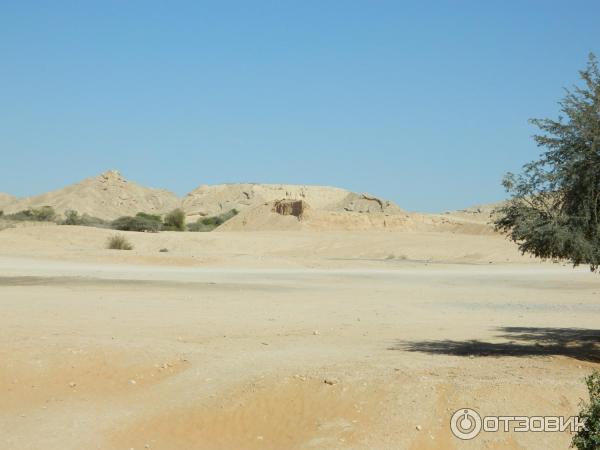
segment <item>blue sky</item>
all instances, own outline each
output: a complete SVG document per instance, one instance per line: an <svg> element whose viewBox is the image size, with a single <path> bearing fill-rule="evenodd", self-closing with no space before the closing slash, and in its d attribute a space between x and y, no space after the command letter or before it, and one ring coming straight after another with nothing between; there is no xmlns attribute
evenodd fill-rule
<svg viewBox="0 0 600 450"><path fill-rule="evenodd" d="M439 211L499 200L505 195L499 181L506 170L514 171L540 153L529 137L535 132L526 119L533 117L556 117L563 87L573 85L591 50L600 56L599 1L333 1L158 2L152 1L0 1L0 190L20 197L55 189L115 167L133 181L183 194L202 184L233 182L295 183L334 185L382 196L409 210Z"/></svg>

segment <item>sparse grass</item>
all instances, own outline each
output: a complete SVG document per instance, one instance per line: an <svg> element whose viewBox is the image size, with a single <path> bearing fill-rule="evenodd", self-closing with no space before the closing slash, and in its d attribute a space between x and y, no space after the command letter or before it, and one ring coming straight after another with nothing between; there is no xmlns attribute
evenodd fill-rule
<svg viewBox="0 0 600 450"><path fill-rule="evenodd" d="M120 235L114 235L109 238L107 242L107 249L124 250L132 250L133 246L124 236Z"/></svg>
<svg viewBox="0 0 600 450"><path fill-rule="evenodd" d="M389 254L385 259L385 260L390 261L396 260L403 261L408 259L406 255L403 254L397 255L393 254Z"/></svg>

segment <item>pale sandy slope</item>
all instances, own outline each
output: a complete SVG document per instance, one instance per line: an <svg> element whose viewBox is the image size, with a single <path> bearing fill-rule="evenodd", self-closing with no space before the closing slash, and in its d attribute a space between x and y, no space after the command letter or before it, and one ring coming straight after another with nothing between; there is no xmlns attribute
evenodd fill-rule
<svg viewBox="0 0 600 450"><path fill-rule="evenodd" d="M192 233L126 234L137 247L133 252L108 251L101 248L110 231L72 227L32 227L0 231L0 440L1 449L276 449L567 449L569 435L548 433L488 433L466 443L450 437L448 417L458 408L471 407L485 414L522 415L572 415L585 392L582 377L598 366L598 276L557 264L541 264L522 257L501 237L441 233L340 232L326 233Z"/></svg>
<svg viewBox="0 0 600 450"><path fill-rule="evenodd" d="M400 232L378 231L287 232L273 231L258 232L184 233L171 232L153 233L119 232L112 230L87 227L59 226L55 225L30 226L7 229L0 233L0 247L3 255L12 256L87 261L121 261L139 264L224 266L299 267L322 267L386 265L405 264L413 262L444 262L486 264L490 263L539 262L519 253L515 246L499 235L475 235L447 232ZM129 252L114 252L105 248L106 240L116 234L125 235L134 245L134 250ZM164 248L169 249L168 253L158 252Z"/></svg>
<svg viewBox="0 0 600 450"><path fill-rule="evenodd" d="M482 234L490 235L495 234L488 217L480 214L476 216L466 216L460 213L444 214L430 214L399 212L379 212L361 213L353 211L339 210L320 210L309 207L302 213L301 217L277 214L274 209L275 202L268 202L260 205L247 208L215 230L219 232L244 231L317 231L321 232L340 231L438 232L449 233Z"/></svg>
<svg viewBox="0 0 600 450"><path fill-rule="evenodd" d="M17 200L16 198L8 194L0 192L0 210L4 210L2 209L4 208Z"/></svg>
<svg viewBox="0 0 600 450"><path fill-rule="evenodd" d="M5 213L13 213L31 208L37 208L43 206L52 206L60 215L69 210L74 210L82 214L86 214L104 219L111 220L124 215L134 215L139 212L158 214L163 214L179 206L180 201L176 195L166 190L149 188L139 185L124 178L116 171L109 171L94 177L89 178L61 189L35 196L20 199L5 206Z"/></svg>

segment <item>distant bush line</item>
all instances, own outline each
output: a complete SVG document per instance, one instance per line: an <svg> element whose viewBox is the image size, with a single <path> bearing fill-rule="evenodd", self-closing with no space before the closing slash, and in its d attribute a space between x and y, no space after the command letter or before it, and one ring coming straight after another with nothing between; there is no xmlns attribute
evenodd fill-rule
<svg viewBox="0 0 600 450"><path fill-rule="evenodd" d="M235 208L229 211L216 216L199 218L196 222L187 225L188 231L197 232L207 232L213 230L238 214L238 212Z"/></svg>
<svg viewBox="0 0 600 450"><path fill-rule="evenodd" d="M5 214L0 210L0 219L4 221L13 222L25 221L52 222L62 225L71 225L86 226L119 230L124 231L149 232L172 231L210 232L239 213L234 209L216 216L199 218L196 222L186 225L184 210L176 209L163 216L140 212L133 216L123 216L111 221L106 220L86 214L81 215L75 210L67 210L62 219L51 206L44 206L39 208L33 208L10 214Z"/></svg>
<svg viewBox="0 0 600 450"><path fill-rule="evenodd" d="M39 208L31 209L24 210L13 214L9 214L5 215L1 210L0 213L0 217L6 220L19 221L28 221L49 222L53 222L57 220L57 216L53 208L49 206L44 206Z"/></svg>

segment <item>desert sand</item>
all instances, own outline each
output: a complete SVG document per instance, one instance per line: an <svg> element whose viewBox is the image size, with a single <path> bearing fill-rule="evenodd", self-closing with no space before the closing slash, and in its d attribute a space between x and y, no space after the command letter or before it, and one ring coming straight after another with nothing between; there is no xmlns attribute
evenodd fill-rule
<svg viewBox="0 0 600 450"><path fill-rule="evenodd" d="M569 433L483 433L470 442L452 437L448 421L455 410L469 406L484 415L574 415L585 393L584 376L600 366L598 277L584 269L526 258L502 236L488 233L472 234L451 231L285 231L189 233L123 233L136 247L131 251L105 250L105 242L114 230L48 225L11 228L0 231L0 361L0 448L25 450L116 449L545 449L568 448Z"/></svg>

